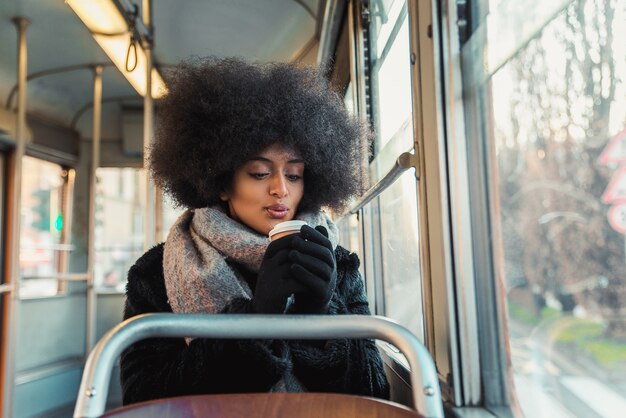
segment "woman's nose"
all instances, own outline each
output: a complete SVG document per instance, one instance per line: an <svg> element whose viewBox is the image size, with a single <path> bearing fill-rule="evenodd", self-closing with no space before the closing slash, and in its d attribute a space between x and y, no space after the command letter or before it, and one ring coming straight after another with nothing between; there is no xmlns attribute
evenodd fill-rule
<svg viewBox="0 0 626 418"><path fill-rule="evenodd" d="M270 194L280 198L285 197L288 193L287 185L286 180L282 174L273 176L272 180L270 184Z"/></svg>

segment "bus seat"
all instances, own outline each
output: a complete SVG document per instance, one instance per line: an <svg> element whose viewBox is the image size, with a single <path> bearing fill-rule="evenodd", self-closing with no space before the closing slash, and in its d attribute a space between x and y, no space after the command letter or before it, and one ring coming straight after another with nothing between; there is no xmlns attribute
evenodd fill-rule
<svg viewBox="0 0 626 418"><path fill-rule="evenodd" d="M210 417L217 416L242 417L268 416L283 417L407 417L444 418L443 407L437 374L433 361L425 347L408 329L387 318L377 316L355 315L273 315L185 314L160 313L141 315L128 319L107 332L96 345L89 355L84 369L74 414L74 418L93 418L103 416L104 412L112 367L124 349L139 340L155 337L253 338L258 339L338 339L349 338L358 339L369 338L382 340L391 343L404 353L409 363L413 399L417 413L401 405L371 398L349 395L314 393L289 394L285 393L208 395L189 396L157 400L121 408L104 415L113 417L170 416Z"/></svg>
<svg viewBox="0 0 626 418"><path fill-rule="evenodd" d="M115 418L150 418L154 417L167 418L215 418L219 417L240 418L315 418L319 417L332 418L347 418L351 417L368 418L419 418L423 416L406 407L387 401L359 396L321 393L263 393L255 394L197 395L163 399L131 405L108 412L102 417Z"/></svg>

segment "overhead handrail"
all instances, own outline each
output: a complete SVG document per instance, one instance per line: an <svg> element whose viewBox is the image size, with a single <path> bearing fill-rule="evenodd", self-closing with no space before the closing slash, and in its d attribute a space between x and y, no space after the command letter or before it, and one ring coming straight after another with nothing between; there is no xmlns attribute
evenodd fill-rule
<svg viewBox="0 0 626 418"><path fill-rule="evenodd" d="M75 113L71 120L69 127L72 129L76 129L79 120L87 111L92 109L94 105L94 101L90 101L78 109ZM132 95L122 95L118 96L114 96L102 98L101 103L120 103L125 101L136 100L142 99L140 96Z"/></svg>
<svg viewBox="0 0 626 418"><path fill-rule="evenodd" d="M416 155L409 152L403 152L397 159L394 165L388 173L365 193L360 199L350 206L349 213L351 214L355 214L372 200L380 194L396 181L406 170L413 167L417 168L417 160Z"/></svg>
<svg viewBox="0 0 626 418"><path fill-rule="evenodd" d="M228 339L270 339L274 338L291 339L377 339L390 342L404 353L409 362L414 405L418 412L428 418L443 418L443 407L436 369L429 353L420 341L406 328L387 318L378 316L348 315L323 316L315 315L287 315L173 314L161 313L157 314L144 314L128 319L107 332L96 345L88 357L83 374L74 413L74 418L88 418L99 417L104 413L112 367L124 349L139 340L156 337L200 337Z"/></svg>
<svg viewBox="0 0 626 418"><path fill-rule="evenodd" d="M108 63L91 63L72 65L55 68L48 69L32 73L26 77L26 81L31 81L38 78L51 75L74 71L88 69L92 69L95 65L110 66L114 64L111 62ZM13 98L17 92L18 88L18 84L14 84L6 100L5 109L10 110Z"/></svg>

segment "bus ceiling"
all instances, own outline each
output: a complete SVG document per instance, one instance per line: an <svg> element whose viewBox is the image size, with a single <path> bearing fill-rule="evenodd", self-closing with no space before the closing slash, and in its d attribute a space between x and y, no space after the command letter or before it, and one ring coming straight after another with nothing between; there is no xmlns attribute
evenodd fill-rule
<svg viewBox="0 0 626 418"><path fill-rule="evenodd" d="M83 138L91 137L90 110L92 106L94 67L99 64L103 65L102 78L103 127L120 125L124 109L142 107L142 98L138 88L133 88L131 77L125 77L121 71L141 65L143 49L151 45L154 69L160 74L166 73L168 68L185 59L206 56L237 56L256 61L288 61L313 64L332 60L345 14L346 2L337 0L293 0L271 1L244 0L224 2L208 2L204 0L186 0L183 5L166 0L116 0L96 2L105 5L106 10L98 12L95 22L82 15L80 9L85 2L49 0L32 1L14 0L0 2L0 17L4 23L0 28L0 105L1 121L11 121L17 107L18 56L17 52L18 26L9 23L20 18L26 19L27 55L27 119L38 119L56 127L76 132ZM0 127L11 136L14 130L12 122ZM120 49L121 64L110 57ZM115 25L116 19L124 25L121 31ZM148 11L149 20L143 15L142 9ZM155 90L153 73L153 96L158 96ZM145 72L142 85L145 92ZM103 140L108 136L104 128Z"/></svg>

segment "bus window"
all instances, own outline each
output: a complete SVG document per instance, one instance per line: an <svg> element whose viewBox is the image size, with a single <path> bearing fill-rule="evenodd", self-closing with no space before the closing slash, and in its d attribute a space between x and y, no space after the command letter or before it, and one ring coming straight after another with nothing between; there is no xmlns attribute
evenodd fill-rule
<svg viewBox="0 0 626 418"><path fill-rule="evenodd" d="M365 255L372 261L366 264L371 267L366 275L368 290L375 289L376 313L391 317L407 327L424 341L420 269L417 189L415 171L411 169L405 173L362 210L364 229L369 241L365 247ZM412 117L411 86L411 73L407 3L401 0L380 0L369 3L369 51L372 122L375 132L374 152L369 168L370 183L374 184L388 173L401 153L414 149Z"/></svg>
<svg viewBox="0 0 626 418"><path fill-rule="evenodd" d="M626 2L607 0L584 0L568 1L523 3L511 0L489 2L486 33L476 33L464 47L464 70L478 90L480 105L474 114L480 114L482 137L488 154L494 266L506 297L506 311L515 396L524 415L528 417L618 417L626 407L626 194L623 184L626 179L626 50L625 38ZM521 36L504 38L498 28L520 29ZM527 27L542 24L531 33L525 33L521 22ZM476 50L486 51L482 57Z"/></svg>
<svg viewBox="0 0 626 418"><path fill-rule="evenodd" d="M138 168L97 168L96 215L96 261L94 271L94 279L96 287L102 292L124 292L128 270L143 253L144 238L143 231L144 226L145 194L145 170ZM165 239L170 228L180 215L184 209L177 208L168 196L164 194L163 201L162 222L164 235L161 239Z"/></svg>
<svg viewBox="0 0 626 418"><path fill-rule="evenodd" d="M374 159L371 169L371 180L376 181L387 173L399 155L413 147L411 116L411 91L408 23L406 2L399 0L371 1L370 10L370 45L372 121L376 134L374 148Z"/></svg>
<svg viewBox="0 0 626 418"><path fill-rule="evenodd" d="M162 216L163 236L159 239L164 241L166 239L170 229L183 212L185 208L177 207L173 201L167 194L163 194L163 207Z"/></svg>
<svg viewBox="0 0 626 418"><path fill-rule="evenodd" d="M97 168L95 248L94 281L97 290L107 292L124 292L127 271L143 252L143 216L145 208L143 188L145 184L145 175L143 169L133 168Z"/></svg>
<svg viewBox="0 0 626 418"><path fill-rule="evenodd" d="M21 277L19 293L21 298L45 297L57 295L62 288L56 276L65 268L67 254L70 248L65 241L64 229L68 228L70 223L69 216L64 210L66 199L71 199L68 183L69 171L57 164L31 157L25 156L23 162L21 202L20 273Z"/></svg>
<svg viewBox="0 0 626 418"><path fill-rule="evenodd" d="M421 315L422 309L421 298L417 297L421 292L421 284L419 258L418 236L416 183L414 168L406 172L380 196L380 212L382 251L382 268L384 280L384 297L385 315L395 319L423 340L424 333Z"/></svg>

